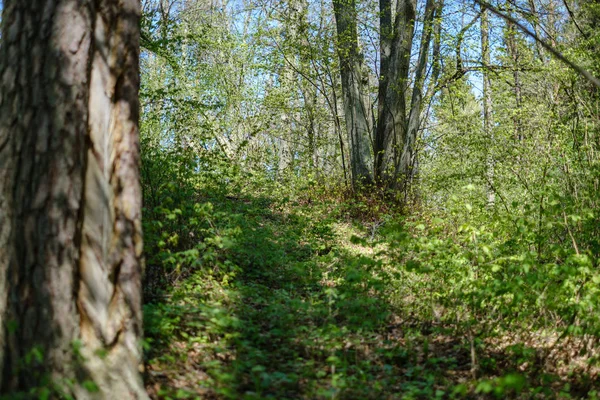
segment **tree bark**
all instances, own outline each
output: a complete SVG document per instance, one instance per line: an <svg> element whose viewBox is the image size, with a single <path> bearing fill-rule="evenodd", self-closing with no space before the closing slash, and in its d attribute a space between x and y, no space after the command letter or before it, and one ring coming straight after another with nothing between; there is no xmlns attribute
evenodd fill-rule
<svg viewBox="0 0 600 400"><path fill-rule="evenodd" d="M369 132L369 125L367 108L364 102L362 72L362 55L359 50L357 23L356 0L333 0L336 23L338 42L338 52L340 60L344 111L350 151L350 160L353 184L362 183L369 183L373 182L371 147Z"/></svg>
<svg viewBox="0 0 600 400"><path fill-rule="evenodd" d="M541 37L540 30L540 17L536 5L535 0L528 0L529 7L533 16L533 19L531 23L533 27L534 32L537 37ZM535 41L537 55L540 61L545 64L547 61L544 54L543 48L539 42Z"/></svg>
<svg viewBox="0 0 600 400"><path fill-rule="evenodd" d="M396 170L403 147L407 124L407 111L406 96L408 85L411 52L414 35L414 26L416 14L416 0L397 0L395 14L392 14L392 0L380 0L380 24L381 38L380 50L381 54L380 79L378 97L378 118L374 141L375 163L375 174L377 181L387 186L395 186Z"/></svg>
<svg viewBox="0 0 600 400"><path fill-rule="evenodd" d="M435 7L435 0L427 0L419 56L415 72L409 117L405 131L406 133L403 143L402 152L396 172L396 180L400 182L400 187L405 191L405 198L408 192L408 185L413 181L417 174L416 143L421 123L421 117L423 98L423 89L425 78L425 70L428 62L429 54L429 46L431 41Z"/></svg>
<svg viewBox="0 0 600 400"><path fill-rule="evenodd" d="M122 399L147 398L140 375L142 322L141 307L142 242L141 233L141 196L139 180L138 107L139 5L138 0L5 0L4 6L0 68L0 264L0 393L12 393L46 385L58 395L79 398Z"/></svg>
<svg viewBox="0 0 600 400"><path fill-rule="evenodd" d="M490 148L493 148L494 139L493 132L493 107L491 87L491 81L489 68L491 64L489 35L490 31L489 18L489 11L486 9L482 9L480 23L481 49L483 69L483 112L484 134L491 144ZM490 149L488 149L488 153L486 161L486 179L488 183L488 205L493 206L495 203L495 193L493 188L494 184L495 167L493 159L490 153Z"/></svg>
<svg viewBox="0 0 600 400"><path fill-rule="evenodd" d="M522 100L522 93L520 75L518 68L520 61L520 53L517 41L517 33L515 25L508 21L507 25L506 42L508 53L511 59L513 68L513 88L515 99L515 113L513 118L515 134L515 139L519 142L523 142L523 135L520 117Z"/></svg>

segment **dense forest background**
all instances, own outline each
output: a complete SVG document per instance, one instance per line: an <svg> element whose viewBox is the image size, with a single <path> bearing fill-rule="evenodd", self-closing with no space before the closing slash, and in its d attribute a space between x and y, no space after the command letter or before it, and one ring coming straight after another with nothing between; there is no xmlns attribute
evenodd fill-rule
<svg viewBox="0 0 600 400"><path fill-rule="evenodd" d="M156 396L258 398L597 398L599 317L600 100L593 76L600 76L598 24L600 3L594 1L524 0L489 3L481 1L374 2L290 0L286 1L148 0L143 3L142 44L142 170L147 267L145 289L151 384ZM396 148L376 144L385 119L386 88L400 93L394 116L410 127L395 136ZM379 170L387 154L409 148L406 169Z"/></svg>
<svg viewBox="0 0 600 400"><path fill-rule="evenodd" d="M0 155L21 154L0 163L0 257L0 307L0 399L103 398L119 374L130 398L190 399L599 399L600 387L600 0L141 0L140 52L137 60L137 0L105 1L90 6L92 17L69 29L49 22L59 13L44 15L39 32L65 37L91 27L91 32L64 53L74 58L89 41L91 61L69 64L44 47L47 37L33 33L18 38L17 32L37 32L22 3L11 1L0 44ZM56 138L80 128L85 133L55 151L75 153L68 170L83 187L82 201L56 196L75 222L56 231L44 212L26 218L49 185L42 178L62 165L30 132L43 132L45 118L14 117L16 104L26 108L39 87L52 89L54 72L60 96L43 96L55 118ZM52 237L67 238L71 228L88 253L72 258L74 285L57 275L27 272L1 245L28 261L28 249L55 249ZM39 329L46 320L45 304L64 291L76 341L61 331L38 347L32 333L20 338L17 324L3 318L6 311ZM135 352L141 328L139 285L141 252L136 196L138 171L143 199L143 351ZM105 237L116 238L110 268L90 260L96 274L85 275L81 266L107 246ZM105 121L121 123L118 147L93 130ZM67 101L83 75L76 100L90 97L80 122ZM64 265L51 258L32 255L31 266L52 261L43 271L57 271ZM62 367L61 356L99 373L82 376L80 368ZM139 60L139 167L137 171L137 73ZM119 228L117 234L94 237L108 222ZM83 68L79 75L60 75L64 66ZM130 169L117 184L111 174L124 166ZM32 84L12 84L31 70ZM142 380L137 378L136 357L143 359ZM36 246L21 245L40 231ZM79 341L77 328L97 349ZM27 147L42 158L27 159ZM36 0L37 4L76 4ZM37 73L46 59L46 75Z"/></svg>

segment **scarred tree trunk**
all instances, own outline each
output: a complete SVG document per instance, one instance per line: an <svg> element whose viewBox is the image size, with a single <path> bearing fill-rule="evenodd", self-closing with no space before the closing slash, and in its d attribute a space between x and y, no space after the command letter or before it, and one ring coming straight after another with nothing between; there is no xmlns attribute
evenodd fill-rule
<svg viewBox="0 0 600 400"><path fill-rule="evenodd" d="M5 0L0 55L0 269L0 393L11 393L45 385L58 392L78 398L125 399L146 398L140 375L142 326L141 321L141 199L139 182L138 95L139 0Z"/></svg>

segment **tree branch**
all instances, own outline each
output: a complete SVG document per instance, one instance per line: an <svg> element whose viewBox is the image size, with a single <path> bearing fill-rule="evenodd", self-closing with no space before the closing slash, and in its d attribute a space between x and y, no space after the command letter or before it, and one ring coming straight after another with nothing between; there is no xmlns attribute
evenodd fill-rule
<svg viewBox="0 0 600 400"><path fill-rule="evenodd" d="M513 17L502 12L496 7L484 0L475 0L480 6L486 8L498 16L513 24L526 34L535 40L554 56L561 61L583 76L598 89L600 89L600 80L594 76L588 71L567 58L561 53Z"/></svg>

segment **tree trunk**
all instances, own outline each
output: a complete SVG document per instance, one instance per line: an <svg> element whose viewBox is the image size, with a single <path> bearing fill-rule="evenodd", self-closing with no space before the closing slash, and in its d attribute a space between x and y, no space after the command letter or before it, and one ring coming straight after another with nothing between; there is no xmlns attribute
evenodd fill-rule
<svg viewBox="0 0 600 400"><path fill-rule="evenodd" d="M303 128L307 133L309 165L309 169L317 178L320 170L319 165L319 156L318 152L319 134L317 115L319 90L314 81L308 78L312 69L308 28L308 9L309 5L307 0L292 0L293 23L296 27L296 41L299 45L298 52L298 69L303 72L297 74L296 80L300 82L300 88L302 101L298 108L304 108L305 116L305 120Z"/></svg>
<svg viewBox="0 0 600 400"><path fill-rule="evenodd" d="M528 2L532 16L533 16L531 24L532 24L536 36L541 37L540 28L540 15L537 10L535 0L528 0ZM545 64L547 61L544 54L543 48L539 42L535 41L537 55L540 61Z"/></svg>
<svg viewBox="0 0 600 400"><path fill-rule="evenodd" d="M353 183L369 183L373 181L372 168L371 145L369 135L369 125L367 108L364 102L362 72L362 55L359 50L357 27L357 16L355 0L333 0L338 40L338 49L342 82L343 99L345 118L350 150L350 160Z"/></svg>
<svg viewBox="0 0 600 400"><path fill-rule="evenodd" d="M488 154L486 162L486 178L488 185L488 205L493 206L495 202L494 182L495 168L494 162L490 152L493 147L494 142L493 129L493 108L491 86L491 81L489 69L491 61L489 35L490 31L489 20L489 11L486 9L482 9L480 24L482 61L483 67L483 111L484 133L491 145L488 150Z"/></svg>
<svg viewBox="0 0 600 400"><path fill-rule="evenodd" d="M511 22L507 20L506 46L507 45L508 54L511 58L513 70L513 88L515 99L515 113L513 118L515 134L514 132L515 139L519 142L522 142L523 136L521 122L520 118L522 98L521 88L520 73L518 69L520 62L520 52L518 46L516 26Z"/></svg>
<svg viewBox="0 0 600 400"><path fill-rule="evenodd" d="M141 306L141 197L139 181L138 100L139 2L135 0L5 0L0 58L0 294L0 393L29 392L32 388L46 386L55 392L55 396L72 396L76 398L126 399L147 398L140 376L142 323Z"/></svg>
<svg viewBox="0 0 600 400"><path fill-rule="evenodd" d="M408 192L408 187L417 175L416 144L421 123L421 117L423 98L423 88L425 79L425 75L429 54L429 46L431 41L435 7L435 0L427 0L418 61L416 66L409 118L405 130L406 134L404 139L402 152L396 172L396 178L405 194L405 199Z"/></svg>
<svg viewBox="0 0 600 400"><path fill-rule="evenodd" d="M378 119L374 142L375 146L374 150L376 155L375 172L377 180L387 186L395 185L396 170L402 149L404 145L403 140L406 134L407 114L406 96L410 66L410 59L414 33L414 23L416 16L416 2L412 0L397 0L396 5L395 15L392 14L392 0L380 0L380 22L381 40L380 49L381 53L380 80L378 98Z"/></svg>

